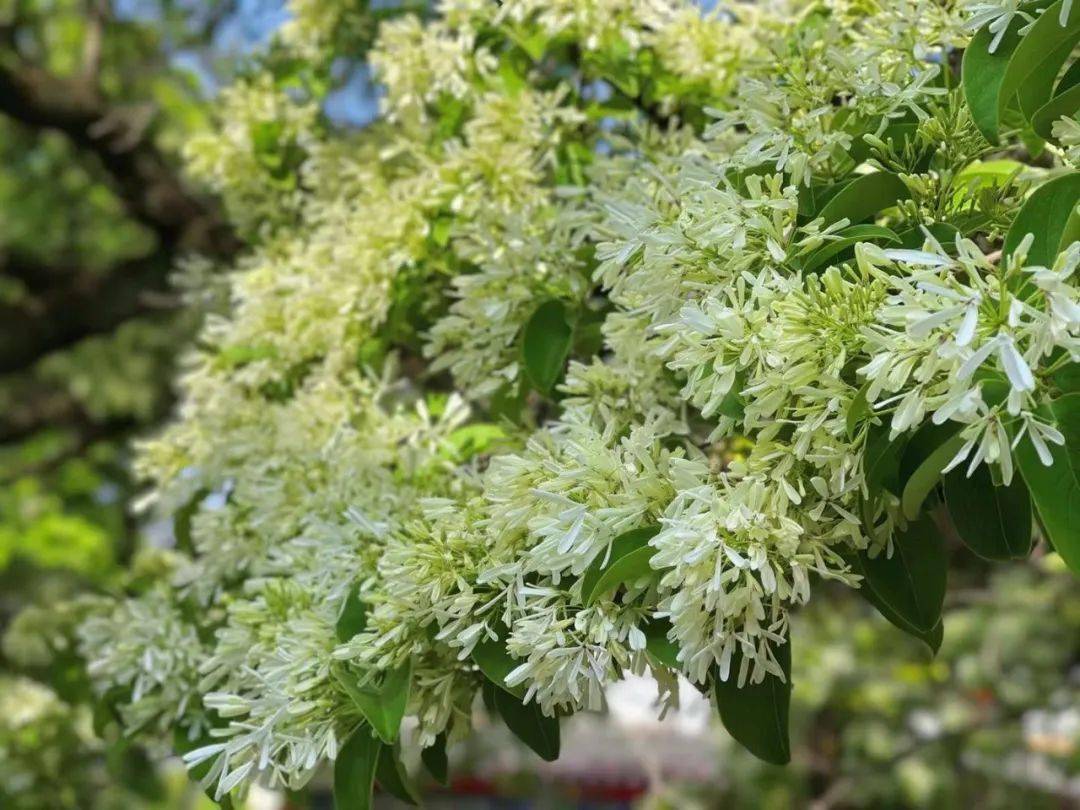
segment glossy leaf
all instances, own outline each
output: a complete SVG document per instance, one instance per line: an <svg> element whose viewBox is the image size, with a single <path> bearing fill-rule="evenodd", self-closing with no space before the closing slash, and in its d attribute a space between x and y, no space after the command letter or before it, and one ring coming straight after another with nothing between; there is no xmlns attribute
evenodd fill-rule
<svg viewBox="0 0 1080 810"><path fill-rule="evenodd" d="M805 259L802 265L802 272L807 273L813 272L828 264L833 258L858 242L883 241L899 244L900 238L890 229L875 225L854 225L840 231L837 239L827 242L812 253Z"/></svg>
<svg viewBox="0 0 1080 810"><path fill-rule="evenodd" d="M846 430L849 439L853 438L857 430L859 423L872 414L872 407L868 401L866 395L870 385L869 381L857 392L849 407L845 418Z"/></svg>
<svg viewBox="0 0 1080 810"><path fill-rule="evenodd" d="M922 637L934 630L940 620L947 578L947 559L944 541L931 516L926 515L911 523L905 531L893 535L893 555L887 558L884 552L871 559L865 551L852 557L853 570L864 578L862 585L866 597L893 624L918 637Z"/></svg>
<svg viewBox="0 0 1080 810"><path fill-rule="evenodd" d="M1065 438L1065 446L1048 444L1053 462L1051 466L1043 465L1029 439L1022 438L1015 451L1017 463L1029 490L1037 513L1048 537L1057 552L1075 573L1080 574L1080 392L1064 396L1053 402L1048 413L1044 411L1041 415L1052 419Z"/></svg>
<svg viewBox="0 0 1080 810"><path fill-rule="evenodd" d="M989 560L1024 559L1030 551L1032 532L1032 518L1030 496L1020 475L1015 475L1009 486L995 486L989 468L981 463L969 478L963 468L954 469L943 478L946 504L958 536L977 555Z"/></svg>
<svg viewBox="0 0 1080 810"><path fill-rule="evenodd" d="M337 810L369 810L372 806L372 791L382 743L371 734L371 730L366 726L360 726L338 752L334 767L334 805Z"/></svg>
<svg viewBox="0 0 1080 810"><path fill-rule="evenodd" d="M1035 237L1028 254L1027 265L1052 266L1061 248L1080 238L1080 218L1075 209L1080 201L1080 173L1074 172L1053 179L1039 186L1023 204L1006 236L1003 248L1004 255L1010 255L1029 232Z"/></svg>
<svg viewBox="0 0 1080 810"><path fill-rule="evenodd" d="M348 670L335 670L338 681L345 689L356 707L380 739L387 743L394 743L398 738L401 721L404 715L411 685L412 672L411 661L399 668L386 673L378 686L365 685L361 686L351 681Z"/></svg>
<svg viewBox="0 0 1080 810"><path fill-rule="evenodd" d="M360 598L360 589L357 583L350 590L343 605L342 611L336 623L335 631L338 640L343 643L348 641L365 629L368 607Z"/></svg>
<svg viewBox="0 0 1080 810"><path fill-rule="evenodd" d="M582 598L586 606L592 605L595 601L624 583L631 583L653 571L649 563L656 550L648 545L650 539L658 533L660 526L647 526L626 532L613 540L606 562L602 555L585 572L582 578Z"/></svg>
<svg viewBox="0 0 1080 810"><path fill-rule="evenodd" d="M856 224L872 217L879 211L893 206L899 201L910 197L910 192L898 176L892 173L881 171L860 176L846 185L833 196L815 216L823 218L826 226L845 218L852 224Z"/></svg>
<svg viewBox="0 0 1080 810"><path fill-rule="evenodd" d="M974 122L985 138L992 144L998 143L999 128L998 98L1010 59L1021 38L1018 32L1024 21L1017 15L1009 23L994 52L990 53L990 45L997 35L986 26L979 30L965 49L962 66L962 83L964 95Z"/></svg>
<svg viewBox="0 0 1080 810"><path fill-rule="evenodd" d="M447 739L445 733L437 736L434 743L421 751L421 759L425 767L434 779L443 786L449 786L449 774L447 750Z"/></svg>
<svg viewBox="0 0 1080 810"><path fill-rule="evenodd" d="M524 328L522 340L522 352L525 371L530 382L540 392L547 393L551 391L561 375L572 345L573 330L568 320L566 308L560 300L549 300L538 307Z"/></svg>
<svg viewBox="0 0 1080 810"><path fill-rule="evenodd" d="M905 482L901 500L903 513L909 521L917 518L927 496L934 488L942 477L942 471L956 455L964 443L959 430L955 425L947 425L950 434L928 454L909 475Z"/></svg>
<svg viewBox="0 0 1080 810"><path fill-rule="evenodd" d="M419 804L416 792L401 762L398 746L382 745L378 757L375 778L379 786L390 795L410 805L415 805Z"/></svg>
<svg viewBox="0 0 1080 810"><path fill-rule="evenodd" d="M473 660L487 679L502 689L520 698L525 695L525 687L520 684L514 687L507 686L505 682L506 676L523 662L512 657L506 649L505 643L501 637L497 641L486 637L476 644L472 652Z"/></svg>
<svg viewBox="0 0 1080 810"><path fill-rule="evenodd" d="M675 669L681 669L680 663L677 658L679 650L679 645L668 637L672 626L667 618L654 618L645 626L644 631L646 638L646 651L660 663Z"/></svg>
<svg viewBox="0 0 1080 810"><path fill-rule="evenodd" d="M1038 109L1032 119L1032 127L1037 134L1046 139L1052 139L1053 124L1063 117L1071 117L1080 107L1080 84L1073 86L1053 97Z"/></svg>
<svg viewBox="0 0 1080 810"><path fill-rule="evenodd" d="M1048 99L1060 69L1080 36L1080 7L1072 8L1063 27L1059 18L1064 0L1060 0L1046 8L1016 45L1011 54L998 90L997 111L999 123L1016 96L1021 106L1028 118Z"/></svg>
<svg viewBox="0 0 1080 810"><path fill-rule="evenodd" d="M907 437L900 436L892 440L889 435L890 431L888 425L873 425L867 433L864 461L866 484L873 498L881 488L897 494L900 492L900 461L904 450Z"/></svg>
<svg viewBox="0 0 1080 810"><path fill-rule="evenodd" d="M791 689L791 644L790 639L784 645L773 645L777 661L785 675L784 681L768 672L760 684L745 683L740 689L737 684L737 678L742 662L742 652L738 644L731 662L728 680L722 681L714 668L713 688L719 715L724 726L733 738L758 758L773 764L782 765L790 761L789 717Z"/></svg>
<svg viewBox="0 0 1080 810"><path fill-rule="evenodd" d="M496 709L510 730L523 742L543 759L550 762L558 759L560 747L560 728L558 718L545 716L536 702L523 703L513 695L501 689L494 689L493 698Z"/></svg>

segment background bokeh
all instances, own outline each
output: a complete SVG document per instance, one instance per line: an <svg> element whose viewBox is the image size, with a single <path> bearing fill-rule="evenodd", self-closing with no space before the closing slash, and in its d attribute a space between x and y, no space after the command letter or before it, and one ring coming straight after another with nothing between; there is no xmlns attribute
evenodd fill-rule
<svg viewBox="0 0 1080 810"><path fill-rule="evenodd" d="M88 605L102 593L137 592L160 565L154 551L178 542L172 527L141 523L130 508L140 493L129 472L129 442L166 420L174 399L170 386L200 319L223 307L219 269L240 250L215 199L185 179L180 152L186 137L210 126L209 109L217 89L245 70L289 14L274 0L156 2L133 0L0 0L0 633L0 808L210 807L162 745L135 744L121 736L103 701L95 700L74 647L73 630ZM764 766L730 743L691 688L679 713L659 723L652 710L653 686L641 681L618 685L606 715L574 718L560 763L544 767L495 726L452 752L459 776L450 790L428 796L432 807L604 806L785 808L904 807L1054 808L1080 806L1080 603L1075 582L1056 558L1037 551L1027 563L993 568L958 550L951 562L944 645L935 659L873 612L855 593L839 588L799 615L792 766ZM362 55L334 66L325 111L328 126L365 127L377 114L378 92ZM253 795L253 806L327 806L319 781L304 796Z"/></svg>

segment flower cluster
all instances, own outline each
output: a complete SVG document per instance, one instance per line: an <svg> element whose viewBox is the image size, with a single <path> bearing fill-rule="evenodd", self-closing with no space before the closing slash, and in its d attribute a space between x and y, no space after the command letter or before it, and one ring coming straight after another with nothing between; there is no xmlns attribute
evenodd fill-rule
<svg viewBox="0 0 1080 810"><path fill-rule="evenodd" d="M498 685L548 715L600 707L606 682L648 668L669 684L677 671L699 685L785 680L790 610L810 599L816 578L860 585L853 558L890 556L915 515L880 471L883 452L945 425L960 441L936 473L989 466L996 481L1013 483L1018 446L1050 465L1067 438L1047 410L1064 388L1057 375L1080 359L1079 244L1064 244L1047 263L1030 260L1037 233L1001 252L1006 206L1052 175L1039 168L986 181L970 170L989 151L952 76L949 57L971 37L967 12L925 0L890 0L874 8L846 0L701 12L680 0L594 0L563 2L452 0L430 21L407 13L380 24L370 59L384 87L383 120L358 133L334 129L311 98L284 91L270 70L231 89L222 100L223 127L190 143L192 168L223 193L253 246L230 274L231 310L208 319L181 383L185 395L173 426L141 446L139 468L151 485L143 507L173 518L182 562L169 581L86 622L82 644L102 689L126 689L131 724L177 726L196 747L185 759L221 797L257 778L298 787L340 750L366 716L354 693L411 672L407 706L422 746L465 734L488 648L512 663ZM302 2L280 45L327 64L334 41ZM600 587L634 531L644 532L647 563Z"/></svg>

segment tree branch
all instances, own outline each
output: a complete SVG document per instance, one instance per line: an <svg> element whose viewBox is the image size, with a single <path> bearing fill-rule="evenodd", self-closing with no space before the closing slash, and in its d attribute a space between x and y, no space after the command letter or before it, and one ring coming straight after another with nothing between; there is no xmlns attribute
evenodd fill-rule
<svg viewBox="0 0 1080 810"><path fill-rule="evenodd" d="M153 115L153 108L146 105L115 106L101 100L96 88L77 77L70 79L58 77L17 57L0 62L0 112L27 126L52 129L64 133L75 146L96 156L130 215L153 231L163 247L170 251L191 250L218 257L232 256L238 248L238 242L215 206L191 194L153 142L149 120Z"/></svg>
<svg viewBox="0 0 1080 810"><path fill-rule="evenodd" d="M172 253L159 250L155 255L125 261L102 273L90 273L76 269L61 271L54 267L31 268L24 262L8 273L17 277L50 276L57 280L19 303L0 306L0 374L12 373L28 366L47 354L69 346L86 337L111 331L131 317L160 309L146 294L161 293L167 289L167 277L172 265Z"/></svg>

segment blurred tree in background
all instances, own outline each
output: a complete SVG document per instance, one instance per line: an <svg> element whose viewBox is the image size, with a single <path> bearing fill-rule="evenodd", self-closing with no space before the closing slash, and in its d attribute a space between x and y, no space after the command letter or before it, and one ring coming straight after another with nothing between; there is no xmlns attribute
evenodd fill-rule
<svg viewBox="0 0 1080 810"><path fill-rule="evenodd" d="M122 566L135 549L138 530L127 507L133 493L127 463L129 438L168 413L174 361L199 317L169 281L186 255L199 255L202 268L233 254L237 246L214 201L193 191L183 180L176 153L186 136L205 123L206 81L231 58L218 39L237 14L237 3L112 3L107 0L11 0L0 4L0 288L0 627L11 628L1 655L0 806L38 807L44 794L57 807L88 807L98 800L131 807L132 796L119 787L105 790L113 776L129 787L153 788L153 770L135 767L140 752L95 744L86 704L90 691L71 643L71 628L80 617L79 604L64 601L83 591L120 587ZM201 65L204 78L185 66Z"/></svg>

